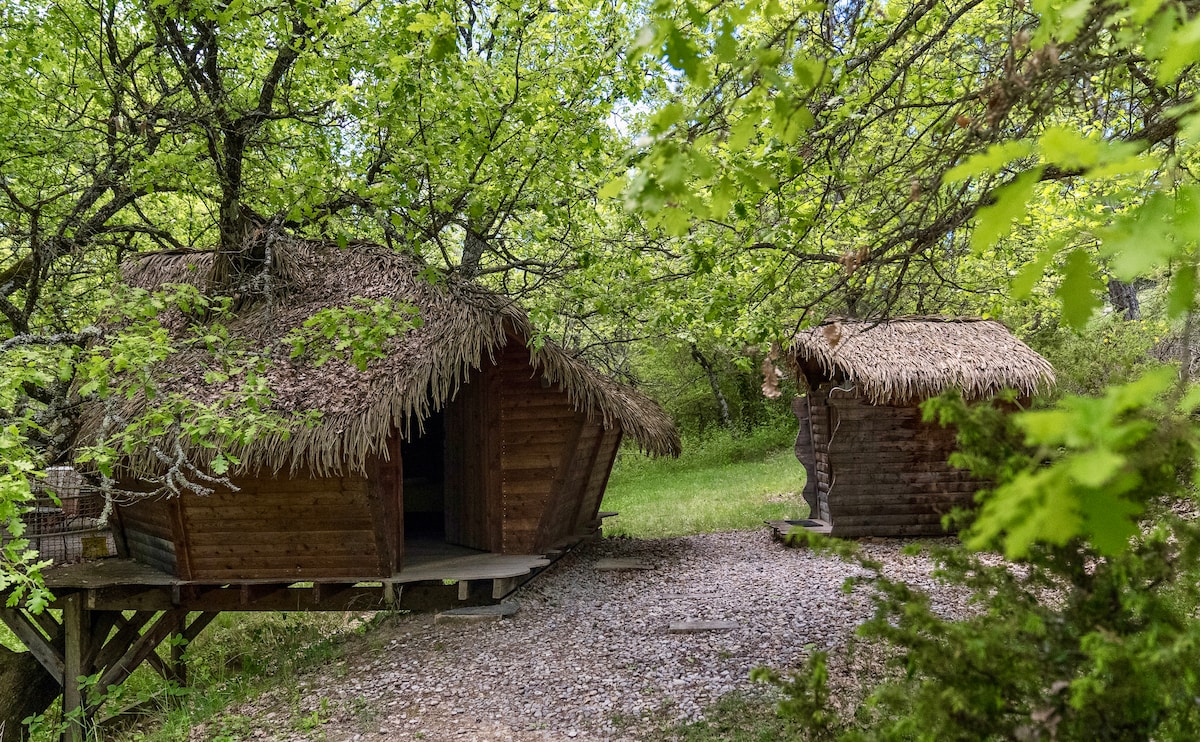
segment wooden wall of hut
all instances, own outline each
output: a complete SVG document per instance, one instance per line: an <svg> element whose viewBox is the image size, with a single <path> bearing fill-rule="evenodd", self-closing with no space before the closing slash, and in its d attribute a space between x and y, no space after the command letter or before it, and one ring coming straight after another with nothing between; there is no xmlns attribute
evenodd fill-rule
<svg viewBox="0 0 1200 742"><path fill-rule="evenodd" d="M876 405L826 383L808 397L817 484L816 505L811 516L829 522L833 536L944 536L942 517L956 507L969 506L982 483L946 463L955 446L954 430L922 422L919 407Z"/></svg>
<svg viewBox="0 0 1200 742"><path fill-rule="evenodd" d="M802 493L802 497L809 506L811 517L817 517L820 507L818 496L817 477L817 468L812 430L812 422L809 407L809 400L807 396L796 396L793 400L792 407L799 424L797 436L794 447L795 455L804 467L806 476Z"/></svg>
<svg viewBox="0 0 1200 742"><path fill-rule="evenodd" d="M395 508L384 505L381 488L369 486L367 477L262 477L241 477L233 480L239 491L220 491L204 497L189 493L177 498L139 501L118 510L131 557L183 578L197 581L257 579L291 580L392 575L397 567L399 543L395 535Z"/></svg>
<svg viewBox="0 0 1200 742"><path fill-rule="evenodd" d="M536 554L571 541L595 528L602 495L621 440L620 427L607 429L574 408L566 392L531 368L529 351L516 340L496 355L496 364L474 372L444 410L443 491L446 542L497 553ZM404 562L402 446L394 435L387 456L370 462L365 476L323 477L272 474L234 479L240 491L139 502L118 509L131 557L188 580L361 578L392 575Z"/></svg>
<svg viewBox="0 0 1200 742"><path fill-rule="evenodd" d="M545 383L541 374L531 370L529 352L523 345L512 342L498 358L501 453L500 463L502 530L500 551L504 553L538 553L575 537L580 530L591 526L597 516L603 490L616 455L620 437L619 429L605 430L599 422L589 421L584 413L575 410L565 390Z"/></svg>
<svg viewBox="0 0 1200 742"><path fill-rule="evenodd" d="M121 532L130 557L140 562L154 567L169 574L176 574L177 565L175 525L178 521L178 503L172 500L156 499L152 500L137 500L116 510Z"/></svg>

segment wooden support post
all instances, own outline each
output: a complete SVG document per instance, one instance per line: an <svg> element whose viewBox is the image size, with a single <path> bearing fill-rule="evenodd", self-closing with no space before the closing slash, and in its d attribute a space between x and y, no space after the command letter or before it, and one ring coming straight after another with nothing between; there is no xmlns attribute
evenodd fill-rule
<svg viewBox="0 0 1200 742"><path fill-rule="evenodd" d="M103 691L112 685L120 684L153 652L166 636L179 629L186 617L187 611L183 609L163 612L144 634L137 638L117 661L103 671L97 686Z"/></svg>
<svg viewBox="0 0 1200 742"><path fill-rule="evenodd" d="M187 623L186 616L180 624L180 630L172 634L171 659L170 666L171 678L182 687L186 687L188 683L187 663L185 655L186 650L203 629L209 625L219 614L218 612L202 612L192 619L191 623Z"/></svg>
<svg viewBox="0 0 1200 742"><path fill-rule="evenodd" d="M170 666L171 678L181 687L186 687L188 682L187 673L187 666L184 657L184 653L187 645L182 632L177 632L171 635L172 641L170 655Z"/></svg>
<svg viewBox="0 0 1200 742"><path fill-rule="evenodd" d="M51 676L62 686L64 681L65 660L60 649L55 647L55 642L43 635L38 628L40 624L32 619L24 612L17 609L0 608L0 620L16 635ZM56 631L54 638L57 638L60 631Z"/></svg>
<svg viewBox="0 0 1200 742"><path fill-rule="evenodd" d="M148 665L165 681L170 681L174 679L174 674L173 667L169 666L159 655L152 651L146 655L144 662Z"/></svg>
<svg viewBox="0 0 1200 742"><path fill-rule="evenodd" d="M95 668L99 654L108 640L109 636L113 629L124 623L124 617L120 611L93 611L92 630L87 653L84 660L85 665Z"/></svg>
<svg viewBox="0 0 1200 742"><path fill-rule="evenodd" d="M492 595L493 599L501 599L517 588L517 579L511 578L498 578L493 580L493 584Z"/></svg>
<svg viewBox="0 0 1200 742"><path fill-rule="evenodd" d="M154 617L155 611L137 611L132 618L126 619L119 614L117 621L118 631L104 646L97 651L95 662L95 666L102 671L112 664L123 655L126 650L138 637L142 628Z"/></svg>
<svg viewBox="0 0 1200 742"><path fill-rule="evenodd" d="M44 610L39 613L33 613L29 611L22 611L23 615L32 622L37 625L52 643L57 643L61 650L61 636L62 628L60 624L48 611Z"/></svg>
<svg viewBox="0 0 1200 742"><path fill-rule="evenodd" d="M87 641L90 636L89 614L84 605L82 595L76 593L63 598L63 626L65 642L62 711L67 724L64 739L68 742L83 742L86 738L86 727L89 712L79 678L88 674L84 661L87 650Z"/></svg>
<svg viewBox="0 0 1200 742"><path fill-rule="evenodd" d="M219 615L219 612L213 611L199 613L183 631L183 638L190 644L201 632L205 628Z"/></svg>

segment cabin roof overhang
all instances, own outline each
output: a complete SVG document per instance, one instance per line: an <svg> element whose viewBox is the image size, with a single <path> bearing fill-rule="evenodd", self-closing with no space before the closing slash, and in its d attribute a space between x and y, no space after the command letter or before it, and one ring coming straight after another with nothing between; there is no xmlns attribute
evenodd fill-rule
<svg viewBox="0 0 1200 742"><path fill-rule="evenodd" d="M876 321L835 318L795 335L787 357L794 370L811 384L814 376L847 385L873 404L910 405L957 387L967 399L985 399L1008 387L1027 397L1051 388L1056 380L1051 365L997 321L973 318L903 317Z"/></svg>
<svg viewBox="0 0 1200 742"><path fill-rule="evenodd" d="M223 322L234 340L253 350L274 349L261 376L271 390L271 411L296 422L233 451L242 462L240 470L308 470L319 476L364 471L368 461L383 452L390 435L411 436L433 412L448 404L475 371L495 362L495 353L514 342L529 348L531 370L565 391L575 408L606 428L619 427L652 455L677 455L681 445L673 422L657 404L629 386L618 383L552 342L533 343L536 333L523 310L513 300L453 275L440 275L416 257L364 242L343 248L328 242L291 240L276 243L269 270L271 279L240 287L239 309ZM287 357L285 337L322 309L344 306L357 297L409 303L417 308L421 324L384 341L381 355L360 368L349 359L333 358L319 365ZM168 284L190 284L208 292L216 262L214 251L172 251L145 255L123 266L127 284L153 291ZM208 405L238 395L239 378L207 382L198 371L216 359L206 349L190 347L162 363L161 383L190 401ZM195 465L208 465L214 452L175 437L168 430L157 447L167 452L181 446ZM84 410L78 443L95 440L109 411L95 403ZM156 452L145 450L132 453L124 463L131 471L153 471L163 467ZM140 393L118 404L120 417L132 421L156 403ZM171 309L162 322L176 337L195 324L196 319ZM315 425L298 421L310 410L320 413Z"/></svg>

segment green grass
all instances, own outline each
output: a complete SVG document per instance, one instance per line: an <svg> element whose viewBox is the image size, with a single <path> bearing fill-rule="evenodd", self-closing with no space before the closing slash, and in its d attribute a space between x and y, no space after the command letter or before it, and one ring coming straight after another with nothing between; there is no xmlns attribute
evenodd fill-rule
<svg viewBox="0 0 1200 742"><path fill-rule="evenodd" d="M610 479L601 510L619 512L620 516L605 521L605 535L653 538L762 527L765 520L805 517L808 509L800 495L806 475L790 448L790 437L795 434L780 424L739 438L721 434L702 440L685 441L685 454L678 459L650 459L633 451L624 451Z"/></svg>
<svg viewBox="0 0 1200 742"><path fill-rule="evenodd" d="M757 698L750 698L737 692L724 697L706 710L707 718L703 721L674 726L666 726L645 737L646 739L671 740L678 742L775 742L779 740L800 739L803 731L798 721L781 717L774 702Z"/></svg>
<svg viewBox="0 0 1200 742"><path fill-rule="evenodd" d="M143 728L120 732L101 732L97 738L109 740L129 739L144 742L184 741L199 723L214 722L214 739L245 739L237 725L243 720L225 715L229 708L273 688L288 687L298 672L340 658L343 639L351 633L364 633L375 623L393 614L379 613L369 622L355 615L339 613L230 612L221 614L192 644L187 652L190 687L165 692L166 684L147 666L140 667L117 691L117 697L109 700L101 711L100 717L135 703L150 701L157 709ZM56 702L30 737L36 742L56 740L59 708ZM7 629L0 626L0 641L15 648L22 648ZM165 644L158 651L165 658L170 650ZM285 702L298 701L298 694L289 694Z"/></svg>

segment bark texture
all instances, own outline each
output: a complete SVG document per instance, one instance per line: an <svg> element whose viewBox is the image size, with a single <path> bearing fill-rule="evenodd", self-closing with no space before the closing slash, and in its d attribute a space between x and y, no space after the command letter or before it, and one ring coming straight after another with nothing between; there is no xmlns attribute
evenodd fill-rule
<svg viewBox="0 0 1200 742"><path fill-rule="evenodd" d="M21 722L27 717L44 712L59 695L62 689L29 652L15 652L0 645L0 742L17 742L24 738L26 731Z"/></svg>

